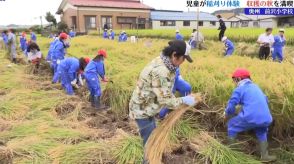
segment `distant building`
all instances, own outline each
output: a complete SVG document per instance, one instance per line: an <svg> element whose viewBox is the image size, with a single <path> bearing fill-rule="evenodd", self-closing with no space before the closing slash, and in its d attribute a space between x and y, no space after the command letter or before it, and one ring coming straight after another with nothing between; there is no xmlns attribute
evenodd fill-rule
<svg viewBox="0 0 294 164"><path fill-rule="evenodd" d="M277 20L275 16L271 15L252 15L238 14L240 15L236 15L227 19L227 21L231 23L231 27L234 28L248 27L251 28L262 28L273 27L273 28L277 27Z"/></svg>
<svg viewBox="0 0 294 164"><path fill-rule="evenodd" d="M142 29L149 28L150 11L152 8L140 2L140 0L62 0L62 1L58 9L57 14L61 14L61 20L63 21L78 32L84 33L90 30L94 30L107 28L120 29L133 29L138 28Z"/></svg>
<svg viewBox="0 0 294 164"><path fill-rule="evenodd" d="M232 17L236 15L236 14L232 12L229 12L227 13L214 14L217 15L222 15L220 16L224 19L227 19Z"/></svg>
<svg viewBox="0 0 294 164"><path fill-rule="evenodd" d="M190 12L174 11L170 11L155 10L151 11L151 25L153 29L171 29L190 28L196 28L197 26L197 12ZM199 17L199 27L210 28L218 28L219 25L218 20L215 16L208 13L200 12Z"/></svg>
<svg viewBox="0 0 294 164"><path fill-rule="evenodd" d="M279 26L286 27L293 27L294 25L294 17L293 15L291 16L280 16L276 17L277 21L277 25Z"/></svg>

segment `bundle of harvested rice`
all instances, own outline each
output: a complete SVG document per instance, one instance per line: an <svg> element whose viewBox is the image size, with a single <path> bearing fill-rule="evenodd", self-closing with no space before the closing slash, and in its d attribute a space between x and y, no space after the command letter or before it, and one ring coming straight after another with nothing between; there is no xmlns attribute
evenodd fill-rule
<svg viewBox="0 0 294 164"><path fill-rule="evenodd" d="M162 156L166 147L167 144L168 146L169 135L171 132L173 128L176 123L186 111L187 111L192 107L186 106L181 106L180 108L170 113L166 119L161 123L159 127L156 128L152 133L147 142L145 152L145 159L151 164L161 164Z"/></svg>
<svg viewBox="0 0 294 164"><path fill-rule="evenodd" d="M213 164L235 163L244 164L259 164L262 163L258 161L250 156L238 151L235 151L226 146L222 144L205 132L201 132L198 136L191 139L190 142L190 148L202 155Z"/></svg>
<svg viewBox="0 0 294 164"><path fill-rule="evenodd" d="M12 164L13 155L12 151L8 148L4 146L0 146L0 163L3 164Z"/></svg>

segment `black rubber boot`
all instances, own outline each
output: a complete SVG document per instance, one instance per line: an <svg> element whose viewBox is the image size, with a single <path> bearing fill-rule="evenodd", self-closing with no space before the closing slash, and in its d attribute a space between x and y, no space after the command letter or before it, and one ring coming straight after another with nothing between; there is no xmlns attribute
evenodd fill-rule
<svg viewBox="0 0 294 164"><path fill-rule="evenodd" d="M236 138L234 137L228 137L227 140L229 147L234 150L239 150L240 148L237 142L236 143Z"/></svg>
<svg viewBox="0 0 294 164"><path fill-rule="evenodd" d="M276 156L270 156L268 153L268 142L266 141L264 142L259 142L260 151L261 159L262 162L269 162L276 161L277 157L276 159Z"/></svg>
<svg viewBox="0 0 294 164"><path fill-rule="evenodd" d="M102 104L100 100L100 96L95 96L93 97L94 101L94 105L97 110L103 110L108 109L108 107Z"/></svg>
<svg viewBox="0 0 294 164"><path fill-rule="evenodd" d="M16 63L16 58L13 58L12 61L12 63L16 64L17 62Z"/></svg>
<svg viewBox="0 0 294 164"><path fill-rule="evenodd" d="M229 145L233 145L236 144L236 138L232 137L229 137L227 138L228 142Z"/></svg>
<svg viewBox="0 0 294 164"><path fill-rule="evenodd" d="M94 107L95 107L94 96L92 95L90 95L89 101L91 102L91 106Z"/></svg>

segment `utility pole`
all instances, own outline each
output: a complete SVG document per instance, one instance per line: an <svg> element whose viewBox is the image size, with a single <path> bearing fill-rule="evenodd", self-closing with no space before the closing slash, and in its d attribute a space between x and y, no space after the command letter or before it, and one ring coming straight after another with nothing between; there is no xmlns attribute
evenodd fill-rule
<svg viewBox="0 0 294 164"><path fill-rule="evenodd" d="M196 45L199 40L199 15L200 11L199 10L199 5L197 8L197 38Z"/></svg>
<svg viewBox="0 0 294 164"><path fill-rule="evenodd" d="M41 26L41 30L43 28L42 17L43 16L40 16Z"/></svg>
<svg viewBox="0 0 294 164"><path fill-rule="evenodd" d="M137 19L137 23L136 21L137 25L137 32L136 43L138 39L138 35L139 31L138 32L139 28L140 15Z"/></svg>

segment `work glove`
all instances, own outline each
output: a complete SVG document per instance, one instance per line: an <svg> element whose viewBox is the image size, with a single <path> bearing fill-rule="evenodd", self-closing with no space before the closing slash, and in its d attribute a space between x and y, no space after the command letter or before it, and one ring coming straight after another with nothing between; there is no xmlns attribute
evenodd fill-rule
<svg viewBox="0 0 294 164"><path fill-rule="evenodd" d="M71 80L71 84L73 85L76 85L77 81L75 78L72 82Z"/></svg>
<svg viewBox="0 0 294 164"><path fill-rule="evenodd" d="M60 64L61 60L58 59L57 62L58 66Z"/></svg>
<svg viewBox="0 0 294 164"><path fill-rule="evenodd" d="M82 87L84 85L83 78L82 80L82 75L80 73L78 76L79 83Z"/></svg>
<svg viewBox="0 0 294 164"><path fill-rule="evenodd" d="M102 82L108 82L108 80L105 76L102 80Z"/></svg>
<svg viewBox="0 0 294 164"><path fill-rule="evenodd" d="M188 95L189 96L182 97L183 103L189 106L195 106L197 102L196 101L194 96Z"/></svg>
<svg viewBox="0 0 294 164"><path fill-rule="evenodd" d="M226 116L226 112L224 112L223 116L225 124L229 119L230 118L227 114Z"/></svg>

